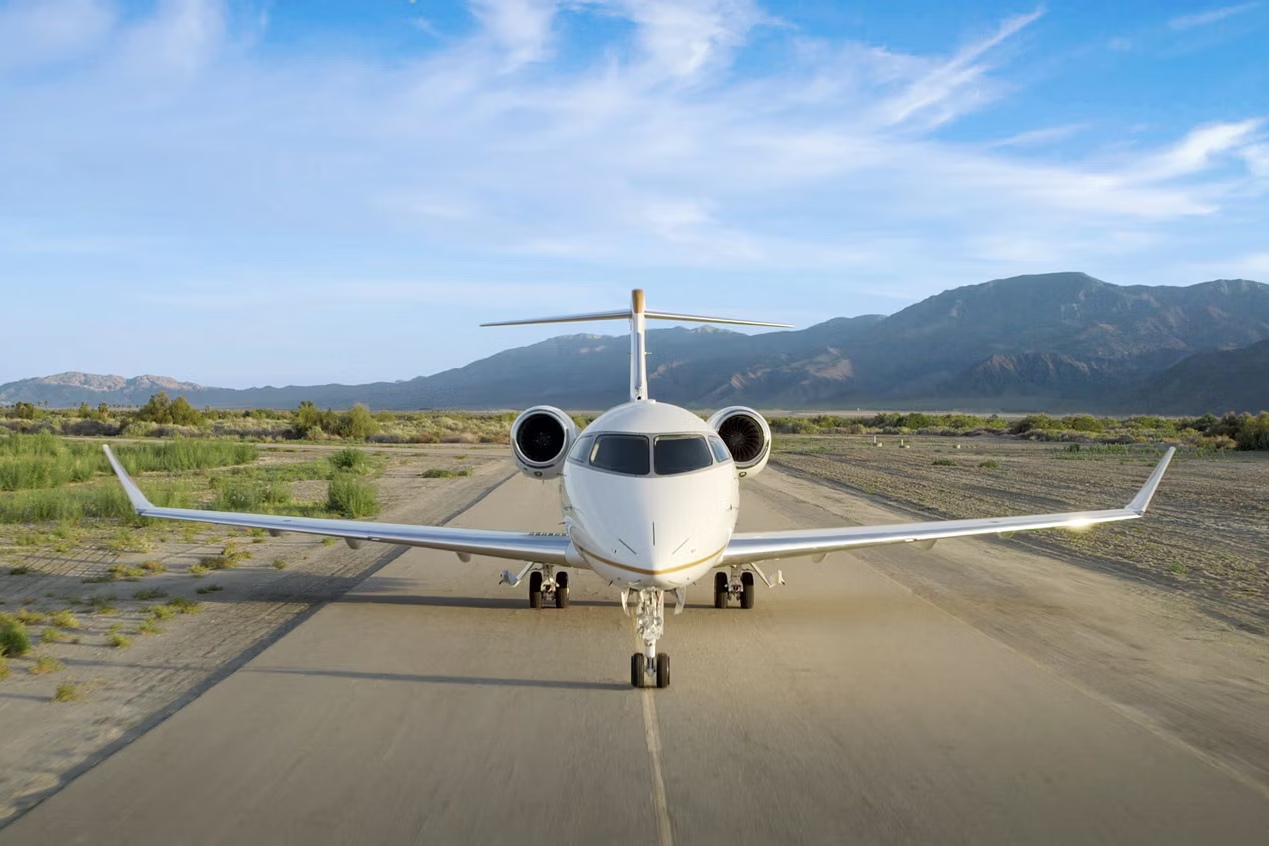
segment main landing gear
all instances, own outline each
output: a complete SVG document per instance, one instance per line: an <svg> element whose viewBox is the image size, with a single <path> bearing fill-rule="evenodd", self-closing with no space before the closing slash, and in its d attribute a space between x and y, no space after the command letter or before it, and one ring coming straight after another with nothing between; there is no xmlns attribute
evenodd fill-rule
<svg viewBox="0 0 1269 846"><path fill-rule="evenodd" d="M529 563L517 576L506 570L501 573L500 583L511 584L514 588L527 574L529 578L529 606L535 609L542 608L544 603L553 603L556 607L561 609L569 607L569 574L565 572L555 573L552 565Z"/></svg>
<svg viewBox="0 0 1269 846"><path fill-rule="evenodd" d="M664 590L650 589L637 589L638 603L636 609L637 631L644 644L644 652L633 654L631 658L631 685L637 688L648 687L667 688L670 683L670 661L667 653L656 653L656 643L664 631Z"/></svg>
<svg viewBox="0 0 1269 846"><path fill-rule="evenodd" d="M769 579L755 563L747 565L730 565L730 572L720 571L715 574L714 583L714 608L719 609L726 609L732 599L738 600L742 609L753 609L756 597L755 572L770 588L783 583L782 571L777 571L775 580Z"/></svg>

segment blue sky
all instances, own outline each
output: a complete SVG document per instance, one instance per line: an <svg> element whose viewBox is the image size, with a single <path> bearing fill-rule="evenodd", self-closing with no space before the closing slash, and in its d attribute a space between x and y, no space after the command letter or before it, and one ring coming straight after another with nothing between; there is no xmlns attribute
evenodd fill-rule
<svg viewBox="0 0 1269 846"><path fill-rule="evenodd" d="M1269 282L1269 1L1240 3L754 2L747 0L360 0L0 1L0 382L63 371L163 375L228 387L413 378L558 333L561 328L476 329L480 321L616 307L635 286L647 289L650 307L811 324L833 316L893 312L949 287L1025 273L1079 269L1116 284L1185 284L1236 276Z"/></svg>

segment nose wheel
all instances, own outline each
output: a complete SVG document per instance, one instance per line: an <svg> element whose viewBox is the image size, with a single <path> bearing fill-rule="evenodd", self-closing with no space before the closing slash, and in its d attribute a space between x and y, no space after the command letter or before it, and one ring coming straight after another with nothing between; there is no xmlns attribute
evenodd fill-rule
<svg viewBox="0 0 1269 846"><path fill-rule="evenodd" d="M657 589L639 589L638 594L638 603L636 611L636 621L637 631L644 644L644 652L633 654L631 658L631 685L637 688L649 687L666 688L670 683L670 658L665 652L656 653L656 644L664 629L664 591Z"/></svg>

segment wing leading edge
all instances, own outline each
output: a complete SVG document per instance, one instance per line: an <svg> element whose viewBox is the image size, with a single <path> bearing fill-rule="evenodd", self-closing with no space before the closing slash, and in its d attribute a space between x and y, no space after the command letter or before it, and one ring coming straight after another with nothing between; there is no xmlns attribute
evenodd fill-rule
<svg viewBox="0 0 1269 846"><path fill-rule="evenodd" d="M267 530L271 532L298 532L342 538L352 542L366 541L440 549L467 555L480 555L558 565L576 566L585 564L572 550L571 540L564 535L482 530L381 523L336 519L312 518L158 507L150 502L127 473L108 446L102 446L137 515L147 517L209 523Z"/></svg>
<svg viewBox="0 0 1269 846"><path fill-rule="evenodd" d="M826 554L830 552L862 547L898 543L931 542L941 539L991 534L1001 534L1050 528L1078 529L1100 523L1136 519L1143 516L1175 451L1170 447L1130 504L1122 508L1105 510L995 518L923 522L892 525L744 533L734 534L723 555L721 565L742 564L791 557Z"/></svg>

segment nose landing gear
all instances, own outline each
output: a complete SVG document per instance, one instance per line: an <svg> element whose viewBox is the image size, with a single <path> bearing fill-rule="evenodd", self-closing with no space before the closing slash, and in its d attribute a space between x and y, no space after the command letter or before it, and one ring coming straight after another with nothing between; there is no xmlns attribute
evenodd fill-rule
<svg viewBox="0 0 1269 846"><path fill-rule="evenodd" d="M631 660L631 685L636 688L649 687L666 688L670 683L670 661L667 653L656 653L656 644L664 630L664 591L659 589L639 589L636 613L636 626L645 648L644 652L633 654Z"/></svg>

